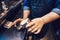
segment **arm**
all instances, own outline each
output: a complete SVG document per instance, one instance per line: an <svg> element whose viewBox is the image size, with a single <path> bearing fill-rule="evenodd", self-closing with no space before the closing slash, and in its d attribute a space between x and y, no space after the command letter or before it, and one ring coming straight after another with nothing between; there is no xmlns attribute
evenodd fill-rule
<svg viewBox="0 0 60 40"><path fill-rule="evenodd" d="M51 12L41 18L45 21L45 23L53 22L51 21L53 21L59 18L60 18L60 0L56 0L55 7L56 8L53 8Z"/></svg>
<svg viewBox="0 0 60 40"><path fill-rule="evenodd" d="M16 26L16 23L19 22L20 22L25 19L28 18L28 17L30 13L30 9L29 11L30 7L29 0L24 0L23 11L23 18L22 19L20 18L16 20L15 20L13 24Z"/></svg>
<svg viewBox="0 0 60 40"><path fill-rule="evenodd" d="M37 18L33 19L29 24L28 23L26 27L30 28L28 30L28 31L33 33L36 34L40 33L41 30L44 24L51 22L59 18L60 18L60 0L56 0L56 3L55 8L53 8L51 12L39 18ZM32 27L32 25L33 25L33 26Z"/></svg>
<svg viewBox="0 0 60 40"><path fill-rule="evenodd" d="M47 14L40 18L40 19L44 20L44 22L45 24L53 21L59 18L60 18L60 14L59 16L58 14L54 12L51 12Z"/></svg>
<svg viewBox="0 0 60 40"><path fill-rule="evenodd" d="M28 30L28 31L33 33L36 34L40 33L41 30L44 25L45 24L46 24L55 20L59 18L60 18L60 14L59 16L58 14L54 12L51 12L39 18L37 18L33 19L29 24L28 23L26 27L30 28ZM32 27L32 25L33 25L33 26Z"/></svg>
<svg viewBox="0 0 60 40"><path fill-rule="evenodd" d="M29 18L28 17L30 13L30 4L28 0L24 0L24 4L23 11L23 19Z"/></svg>
<svg viewBox="0 0 60 40"><path fill-rule="evenodd" d="M30 10L24 10L23 13L23 19L29 18L28 17L30 13Z"/></svg>

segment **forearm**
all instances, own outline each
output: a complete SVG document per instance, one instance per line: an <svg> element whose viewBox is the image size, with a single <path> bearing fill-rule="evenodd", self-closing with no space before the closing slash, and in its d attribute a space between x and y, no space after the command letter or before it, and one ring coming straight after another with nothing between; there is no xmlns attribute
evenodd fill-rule
<svg viewBox="0 0 60 40"><path fill-rule="evenodd" d="M46 15L41 17L42 21L43 19L45 24L53 21L59 18L60 18L60 14L59 16L58 14L54 12L51 12L47 14Z"/></svg>
<svg viewBox="0 0 60 40"><path fill-rule="evenodd" d="M28 17L30 13L30 10L24 10L23 15L23 19L29 18Z"/></svg>

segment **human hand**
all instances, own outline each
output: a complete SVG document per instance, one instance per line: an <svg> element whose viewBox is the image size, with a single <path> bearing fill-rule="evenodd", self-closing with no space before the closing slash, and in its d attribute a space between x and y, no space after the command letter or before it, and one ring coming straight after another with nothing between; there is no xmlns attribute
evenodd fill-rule
<svg viewBox="0 0 60 40"><path fill-rule="evenodd" d="M23 26L18 27L17 26L18 22L20 25L21 20L22 21L24 20L21 18L16 19L13 23L13 24L15 28L16 26L19 31L22 27Z"/></svg>
<svg viewBox="0 0 60 40"><path fill-rule="evenodd" d="M40 33L41 30L44 24L45 24L43 19L39 18L36 18L34 19L29 23L25 26L30 29L27 30L32 33L36 34Z"/></svg>
<svg viewBox="0 0 60 40"><path fill-rule="evenodd" d="M16 28L19 30L21 29L24 28L23 26L28 23L30 22L28 18L26 19L20 19L20 18L14 21L15 28L19 22L19 27Z"/></svg>

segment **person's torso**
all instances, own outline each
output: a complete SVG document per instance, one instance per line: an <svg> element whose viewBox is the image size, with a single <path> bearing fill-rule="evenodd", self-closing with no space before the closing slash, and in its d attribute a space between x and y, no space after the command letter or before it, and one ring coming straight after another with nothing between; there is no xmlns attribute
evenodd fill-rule
<svg viewBox="0 0 60 40"><path fill-rule="evenodd" d="M30 5L31 9L30 7L31 12L30 15L31 13L30 17L31 19L41 17L44 15L49 13L49 11L50 13L52 9L55 8L56 3L55 5L56 1L56 0L30 0ZM58 37L57 39L60 38L60 36L59 36L58 36L59 34L60 35L60 23L60 19L55 21L53 22L55 23L52 23L51 27L53 27L54 33L56 37ZM57 34L56 35L57 31L59 31L59 33L58 35Z"/></svg>
<svg viewBox="0 0 60 40"><path fill-rule="evenodd" d="M30 0L30 4L31 8L30 7L32 18L40 17L48 13L54 8L55 4L55 0Z"/></svg>

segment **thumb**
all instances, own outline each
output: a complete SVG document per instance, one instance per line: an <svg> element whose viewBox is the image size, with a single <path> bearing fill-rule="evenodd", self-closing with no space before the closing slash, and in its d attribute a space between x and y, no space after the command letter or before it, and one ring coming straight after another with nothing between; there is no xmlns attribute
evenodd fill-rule
<svg viewBox="0 0 60 40"><path fill-rule="evenodd" d="M16 28L16 25L17 23L22 21L23 19L20 18L16 20L13 22L13 24Z"/></svg>

